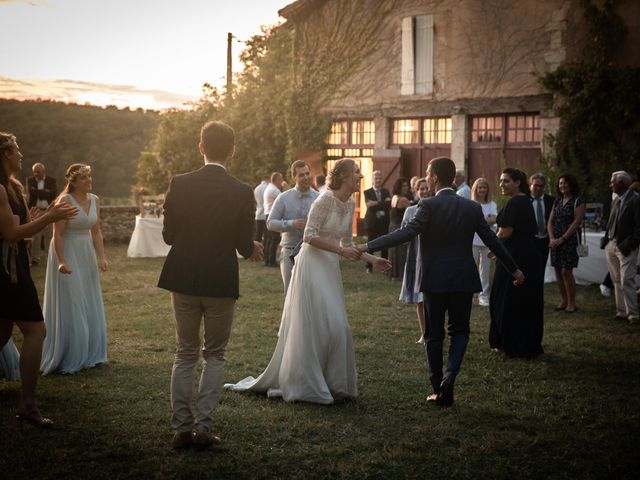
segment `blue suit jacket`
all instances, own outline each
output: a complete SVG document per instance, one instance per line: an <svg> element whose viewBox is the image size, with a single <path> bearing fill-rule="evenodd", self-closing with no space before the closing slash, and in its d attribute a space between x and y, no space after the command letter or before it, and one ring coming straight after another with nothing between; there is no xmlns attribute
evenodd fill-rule
<svg viewBox="0 0 640 480"><path fill-rule="evenodd" d="M404 227L367 243L368 251L372 252L404 243L419 235L422 260L422 270L421 291L427 293L470 292L478 292L482 290L477 267L472 255L472 244L474 233L478 233L486 246L493 252L511 274L518 268L511 256L484 219L480 204L459 196L452 190L441 190L437 195L420 201L416 215L413 220Z"/></svg>

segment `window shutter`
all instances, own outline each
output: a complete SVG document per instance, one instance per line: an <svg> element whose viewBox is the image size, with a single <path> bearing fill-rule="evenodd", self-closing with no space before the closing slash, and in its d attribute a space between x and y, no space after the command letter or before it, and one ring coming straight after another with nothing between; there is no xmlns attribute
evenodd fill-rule
<svg viewBox="0 0 640 480"><path fill-rule="evenodd" d="M414 40L413 17L407 17L402 19L402 48L401 71L401 95L413 95L415 91L414 62Z"/></svg>
<svg viewBox="0 0 640 480"><path fill-rule="evenodd" d="M415 73L415 94L431 94L433 90L433 15L416 16L416 33L415 58L416 62Z"/></svg>

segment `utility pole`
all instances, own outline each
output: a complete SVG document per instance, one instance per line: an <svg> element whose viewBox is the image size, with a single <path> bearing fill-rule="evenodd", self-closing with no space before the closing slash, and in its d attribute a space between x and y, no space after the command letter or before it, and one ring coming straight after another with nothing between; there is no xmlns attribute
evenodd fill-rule
<svg viewBox="0 0 640 480"><path fill-rule="evenodd" d="M227 63L226 86L226 99L227 103L231 103L232 99L232 41L233 35L229 31L227 38Z"/></svg>

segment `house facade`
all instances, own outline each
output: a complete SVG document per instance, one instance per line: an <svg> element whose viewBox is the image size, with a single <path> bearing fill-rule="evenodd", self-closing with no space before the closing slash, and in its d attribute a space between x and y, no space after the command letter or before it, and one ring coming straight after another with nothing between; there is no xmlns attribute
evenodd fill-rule
<svg viewBox="0 0 640 480"><path fill-rule="evenodd" d="M427 163L436 156L449 156L473 180L483 175L495 186L504 166L515 166L530 174L538 170L540 157L550 151L547 134L554 134L559 126L559 120L552 108L553 97L538 84L537 77L555 69L563 62L577 59L586 53L580 50L587 27L579 0L298 0L278 12L303 42L324 37L354 39L365 52L359 56L348 48L349 42L334 41L344 62L355 65L345 76L333 96L322 107L333 119L326 155L330 160L346 156L358 159L365 177L363 188L368 188L372 170L382 170L388 189L398 177L424 176ZM632 64L640 65L638 49L633 47L640 38L640 1L624 0L617 3L617 12L627 24L629 49L619 53Z"/></svg>

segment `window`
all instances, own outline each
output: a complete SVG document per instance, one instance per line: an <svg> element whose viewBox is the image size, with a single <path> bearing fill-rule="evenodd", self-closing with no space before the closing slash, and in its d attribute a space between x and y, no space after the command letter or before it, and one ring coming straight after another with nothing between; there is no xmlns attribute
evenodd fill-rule
<svg viewBox="0 0 640 480"><path fill-rule="evenodd" d="M477 116L472 118L471 139L472 143L490 143L501 142L503 138L503 116Z"/></svg>
<svg viewBox="0 0 640 480"><path fill-rule="evenodd" d="M420 119L399 119L393 120L392 139L392 143L397 145L412 144L419 144L419 129Z"/></svg>
<svg viewBox="0 0 640 480"><path fill-rule="evenodd" d="M520 114L516 115L508 115L507 143L511 144L532 143L540 143L540 128L539 115L535 114Z"/></svg>
<svg viewBox="0 0 640 480"><path fill-rule="evenodd" d="M406 17L402 19L401 95L420 95L431 94L433 90L433 15L420 15L422 16Z"/></svg>
<svg viewBox="0 0 640 480"><path fill-rule="evenodd" d="M348 142L348 121L340 121L338 122L332 122L331 130L327 139L327 145L346 145Z"/></svg>
<svg viewBox="0 0 640 480"><path fill-rule="evenodd" d="M351 145L371 145L375 144L375 126L374 121L366 120L351 121Z"/></svg>
<svg viewBox="0 0 640 480"><path fill-rule="evenodd" d="M451 142L452 121L450 117L445 118L427 118L423 120L423 144L450 144Z"/></svg>

